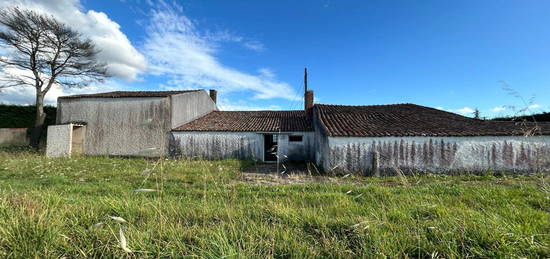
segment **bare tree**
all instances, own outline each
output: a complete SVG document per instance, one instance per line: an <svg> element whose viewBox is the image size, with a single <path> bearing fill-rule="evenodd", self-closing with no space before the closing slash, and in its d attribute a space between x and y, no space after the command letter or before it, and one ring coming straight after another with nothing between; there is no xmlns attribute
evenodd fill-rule
<svg viewBox="0 0 550 259"><path fill-rule="evenodd" d="M19 86L30 86L36 89L36 121L31 133L31 143L32 147L38 147L44 126L45 117L44 108L44 98L53 85L59 85L65 87L80 87L95 81L102 81L106 76L106 65L100 62L96 58L98 52L93 43L74 30L52 17L29 10L16 8L0 9L0 50L7 54L0 54L0 67L3 71L0 81L0 88Z"/></svg>

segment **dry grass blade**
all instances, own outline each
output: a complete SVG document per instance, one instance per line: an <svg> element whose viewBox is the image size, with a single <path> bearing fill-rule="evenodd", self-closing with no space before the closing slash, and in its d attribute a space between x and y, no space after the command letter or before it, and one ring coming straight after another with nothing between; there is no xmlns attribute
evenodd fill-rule
<svg viewBox="0 0 550 259"><path fill-rule="evenodd" d="M151 173L153 171L150 169L145 169L139 173L143 174L141 175L147 175Z"/></svg>
<svg viewBox="0 0 550 259"><path fill-rule="evenodd" d="M127 241L123 231L123 230L122 226L119 230L119 239L120 245L123 250L128 253L132 253L132 252L127 246Z"/></svg>
<svg viewBox="0 0 550 259"><path fill-rule="evenodd" d="M369 223L366 221L362 221L364 222L360 222L356 224L350 226L353 228L356 228L360 226Z"/></svg>
<svg viewBox="0 0 550 259"><path fill-rule="evenodd" d="M91 228L98 229L104 226L105 224L104 222L101 222L97 223L91 226L93 227Z"/></svg>
<svg viewBox="0 0 550 259"><path fill-rule="evenodd" d="M149 189L143 188L141 189L136 189L135 192L155 192L158 190L154 189Z"/></svg>
<svg viewBox="0 0 550 259"><path fill-rule="evenodd" d="M124 218L116 216L110 216L111 219L118 223L128 223Z"/></svg>

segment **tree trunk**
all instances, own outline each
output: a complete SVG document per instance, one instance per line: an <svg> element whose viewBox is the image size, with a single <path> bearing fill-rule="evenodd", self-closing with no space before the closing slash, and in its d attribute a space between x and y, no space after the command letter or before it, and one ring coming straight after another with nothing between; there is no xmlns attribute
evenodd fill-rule
<svg viewBox="0 0 550 259"><path fill-rule="evenodd" d="M46 116L44 112L44 94L39 90L37 90L36 99L36 118L34 127L32 129L31 134L30 145L35 148L39 148L40 141L42 134L43 129Z"/></svg>

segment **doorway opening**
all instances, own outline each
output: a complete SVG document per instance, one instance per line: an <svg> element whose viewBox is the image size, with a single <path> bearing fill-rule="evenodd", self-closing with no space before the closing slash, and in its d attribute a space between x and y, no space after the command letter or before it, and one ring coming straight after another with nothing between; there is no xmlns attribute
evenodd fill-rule
<svg viewBox="0 0 550 259"><path fill-rule="evenodd" d="M278 136L273 134L264 134L264 161L269 162L273 162L277 161L278 141Z"/></svg>
<svg viewBox="0 0 550 259"><path fill-rule="evenodd" d="M74 155L79 155L83 153L84 140L85 132L85 127L84 125L80 125L74 124L72 128L71 149L71 154Z"/></svg>

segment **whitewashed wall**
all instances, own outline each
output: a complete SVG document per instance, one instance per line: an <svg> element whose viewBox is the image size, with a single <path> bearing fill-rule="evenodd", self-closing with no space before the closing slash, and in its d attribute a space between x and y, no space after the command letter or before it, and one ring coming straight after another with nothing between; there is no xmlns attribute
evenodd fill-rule
<svg viewBox="0 0 550 259"><path fill-rule="evenodd" d="M167 137L171 126L170 102L169 98L150 97L148 98L90 98L68 99L59 99L58 106L57 124L62 124L74 122L85 122L87 126L84 149L84 154L102 155L149 156L159 156L165 152L168 141Z"/></svg>
<svg viewBox="0 0 550 259"><path fill-rule="evenodd" d="M171 128L175 128L211 112L217 109L216 105L206 91L202 90L202 91L183 93L184 94L173 95L170 97L171 101Z"/></svg>
<svg viewBox="0 0 550 259"><path fill-rule="evenodd" d="M246 159L263 160L263 136L259 134L248 132L212 132L190 131L176 131L172 133L172 137L170 152L173 157L195 158L214 159L234 158L241 159Z"/></svg>
<svg viewBox="0 0 550 259"><path fill-rule="evenodd" d="M364 174L369 174L372 168L372 155L375 150L380 153L380 168L383 174L395 174L395 168L399 168L405 173L417 171L440 173L447 173L469 171L473 172L490 170L501 171L510 171L518 173L525 173L535 171L550 171L550 136L524 137L498 137L391 137L369 138L345 137L328 137L328 158L321 161L323 168L329 172L350 172Z"/></svg>
<svg viewBox="0 0 550 259"><path fill-rule="evenodd" d="M262 133L248 132L213 132L191 131L175 131L171 133L173 137L170 149L172 156L192 158L197 157L208 159L221 159L228 158L251 159L263 161L264 157L264 137ZM313 159L313 132L293 132L291 133L280 133L278 140L278 154L281 159L298 160L309 160ZM288 135L303 135L302 142L289 142Z"/></svg>
<svg viewBox="0 0 550 259"><path fill-rule="evenodd" d="M51 157L66 157L71 155L72 139L72 134L73 124L65 124L63 125L52 125L48 127L47 136L47 143L46 156Z"/></svg>
<svg viewBox="0 0 550 259"><path fill-rule="evenodd" d="M313 160L314 156L314 132L293 132L291 133L280 133L278 140L278 153L279 157L283 160L302 161L308 161ZM290 142L288 137L292 135L297 135L302 136L302 142Z"/></svg>

